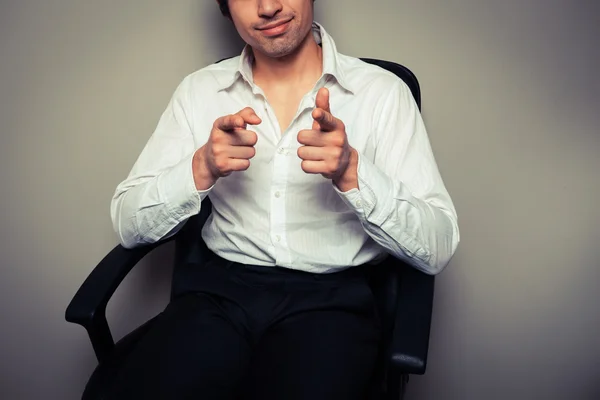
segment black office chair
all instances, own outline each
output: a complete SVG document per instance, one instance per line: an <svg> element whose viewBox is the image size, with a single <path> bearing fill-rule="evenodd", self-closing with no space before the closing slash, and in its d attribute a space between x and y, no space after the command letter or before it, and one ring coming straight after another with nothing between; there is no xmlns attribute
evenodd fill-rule
<svg viewBox="0 0 600 400"><path fill-rule="evenodd" d="M207 197L203 202L200 214L193 216L175 236L155 244L133 249L116 246L94 269L77 292L66 310L66 320L83 326L87 331L99 363L87 384L83 395L83 399L96 399L135 343L148 331L156 318L151 319L115 344L106 319L105 312L108 301L124 278L141 259L157 247L167 242L175 241L175 265L173 275L172 288L186 276L179 267L189 262L202 263L209 251L200 235L202 227L211 211L210 201ZM377 302L383 326L382 356L378 366L377 378L373 388L373 399L397 400L403 398L409 374L425 374L427 358L434 289L434 277L423 273L390 256L381 264L371 269L370 282ZM362 60L377 65L394 73L408 85L420 110L421 107L420 87L416 77L409 69L396 63L372 59Z"/></svg>

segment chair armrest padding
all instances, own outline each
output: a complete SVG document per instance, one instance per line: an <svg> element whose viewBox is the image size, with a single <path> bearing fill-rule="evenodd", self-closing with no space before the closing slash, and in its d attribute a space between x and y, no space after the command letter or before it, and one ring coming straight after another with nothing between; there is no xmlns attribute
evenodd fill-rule
<svg viewBox="0 0 600 400"><path fill-rule="evenodd" d="M405 264L402 269L394 327L391 349L391 367L404 374L417 374L421 375L425 373L428 351L432 313L435 277L425 274Z"/></svg>

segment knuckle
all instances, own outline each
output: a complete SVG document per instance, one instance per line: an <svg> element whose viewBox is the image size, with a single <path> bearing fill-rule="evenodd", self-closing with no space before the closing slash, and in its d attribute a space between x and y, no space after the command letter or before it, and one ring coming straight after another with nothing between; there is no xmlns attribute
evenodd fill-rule
<svg viewBox="0 0 600 400"><path fill-rule="evenodd" d="M258 135L254 132L250 132L249 139L249 141L248 139L250 145L255 145L257 143L258 139Z"/></svg>
<svg viewBox="0 0 600 400"><path fill-rule="evenodd" d="M218 143L215 143L212 147L212 152L215 157L221 157L225 152L225 146L222 145Z"/></svg>
<svg viewBox="0 0 600 400"><path fill-rule="evenodd" d="M342 136L344 135L333 135L331 139L332 143L336 148L337 150L341 152L343 147L345 143L345 138Z"/></svg>
<svg viewBox="0 0 600 400"><path fill-rule="evenodd" d="M219 133L216 134L211 136L213 137L211 138L214 145L214 147L219 147L226 142L226 138L223 134Z"/></svg>
<svg viewBox="0 0 600 400"><path fill-rule="evenodd" d="M302 130L299 135L304 145L310 143L312 136L312 130Z"/></svg>
<svg viewBox="0 0 600 400"><path fill-rule="evenodd" d="M236 159L231 169L235 171L243 171L249 168L249 162L248 160L240 159Z"/></svg>
<svg viewBox="0 0 600 400"><path fill-rule="evenodd" d="M308 165L306 161L302 161L301 163L301 167L302 169L305 173L309 173Z"/></svg>
<svg viewBox="0 0 600 400"><path fill-rule="evenodd" d="M227 168L227 160L224 158L216 158L214 163L217 170L221 172L225 172Z"/></svg>
<svg viewBox="0 0 600 400"><path fill-rule="evenodd" d="M326 173L331 174L331 175L335 173L337 171L338 163L334 161L328 161L326 164Z"/></svg>
<svg viewBox="0 0 600 400"><path fill-rule="evenodd" d="M214 129L220 130L222 125L227 123L230 117L231 116L228 115L221 117L216 120L213 125Z"/></svg>
<svg viewBox="0 0 600 400"><path fill-rule="evenodd" d="M335 147L332 152L335 159L337 160L341 158L343 154L343 149L340 147Z"/></svg>

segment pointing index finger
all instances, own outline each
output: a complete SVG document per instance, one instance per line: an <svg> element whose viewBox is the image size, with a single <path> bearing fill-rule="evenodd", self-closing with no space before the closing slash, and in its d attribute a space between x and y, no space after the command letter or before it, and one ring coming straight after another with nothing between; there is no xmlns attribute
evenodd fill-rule
<svg viewBox="0 0 600 400"><path fill-rule="evenodd" d="M317 93L315 102L315 106L324 110L330 112L330 103L329 99L330 95L329 90L323 86Z"/></svg>
<svg viewBox="0 0 600 400"><path fill-rule="evenodd" d="M335 130L338 126L338 121L331 113L319 108L313 112L313 118L318 122L320 126L320 130L328 132Z"/></svg>
<svg viewBox="0 0 600 400"><path fill-rule="evenodd" d="M246 124L244 120L240 115L234 114L235 115L230 115L220 118L216 122L216 128L227 132L232 131L236 128L245 128Z"/></svg>
<svg viewBox="0 0 600 400"><path fill-rule="evenodd" d="M235 114L229 115L218 119L215 123L215 128L225 131L232 131L238 128L242 129L246 129L248 124L253 125L258 125L263 121L257 115L251 107L247 107Z"/></svg>

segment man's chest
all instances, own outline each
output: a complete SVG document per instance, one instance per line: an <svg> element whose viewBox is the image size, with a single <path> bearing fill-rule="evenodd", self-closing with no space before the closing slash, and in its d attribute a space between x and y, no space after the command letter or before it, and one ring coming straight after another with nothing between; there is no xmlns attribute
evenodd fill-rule
<svg viewBox="0 0 600 400"><path fill-rule="evenodd" d="M282 133L276 110L264 96L250 93L242 95L222 93L202 109L197 109L193 117L192 129L196 148L205 145L214 121L222 116L236 113L246 107L251 107L263 122L257 125L250 125L246 128L257 133L258 140L255 146L256 152L250 162L250 166L246 171L238 172L218 181L212 193L224 201L232 198L248 201L266 213L291 207L302 215L323 215L323 212L347 212L347 207L335 192L331 181L318 174L308 174L303 171L298 151L301 145L298 141L298 133L305 129L312 129L313 122L312 113L315 107L315 96L307 95L302 97L296 106L287 129ZM374 117L356 98L330 89L330 106L332 114L344 122L349 143L365 157L373 160L375 156Z"/></svg>
<svg viewBox="0 0 600 400"><path fill-rule="evenodd" d="M251 107L262 121L259 125L250 125L246 128L257 133L258 139L256 146L256 161L269 162L277 154L287 153L299 159L296 153L300 145L297 139L300 130L312 129L313 122L312 113L315 107L315 92L303 95L290 93L290 99L280 95L269 99L262 93L254 93L248 90L244 92L219 92L211 99L199 97L195 104L206 104L206 107L194 109L191 126L196 148L204 145L208 139L214 121L223 116L236 113L247 107ZM375 116L372 108L368 107L356 97L339 90L334 86L330 90L330 105L332 114L344 122L350 145L369 158L374 155L376 143Z"/></svg>

